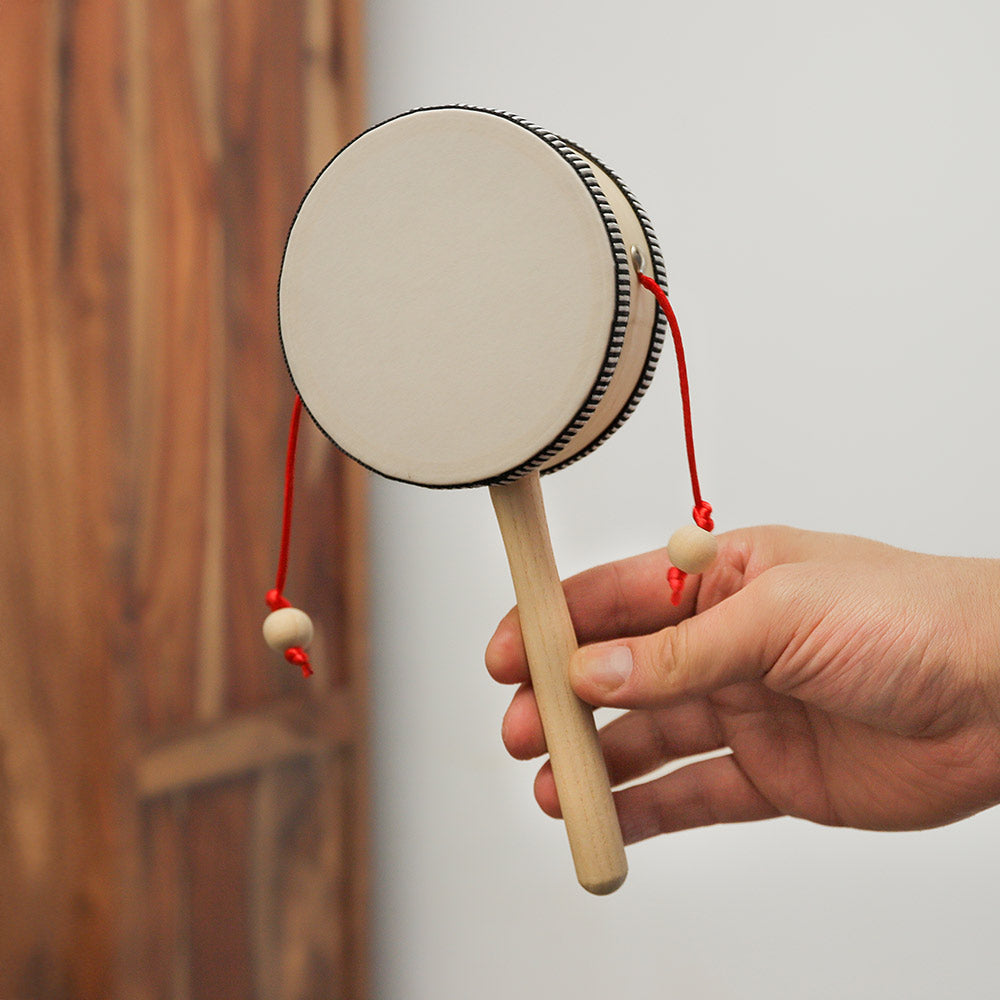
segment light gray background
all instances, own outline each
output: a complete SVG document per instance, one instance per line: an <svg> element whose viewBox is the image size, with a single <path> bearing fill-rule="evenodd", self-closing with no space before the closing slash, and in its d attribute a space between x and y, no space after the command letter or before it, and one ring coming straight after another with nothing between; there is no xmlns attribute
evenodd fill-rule
<svg viewBox="0 0 1000 1000"><path fill-rule="evenodd" d="M508 0L371 0L371 121L423 104L463 102L512 110L590 148L621 174L649 211L665 251L674 302L687 340L703 486L722 529L765 521L856 533L931 552L992 556L1000 554L996 290L1000 267L999 6L984 2L639 2ZM935 832L890 835L826 829L788 820L680 833L630 848L631 878L615 897L592 899L575 885L561 826L541 815L531 796L534 765L514 763L503 752L498 729L508 696L482 668L482 649L513 596L487 492L433 492L377 481L374 492L377 995L388 1000L458 1000L524 997L834 998L996 997L1000 988L996 943L1000 892L1000 810ZM666 353L656 383L630 423L594 456L545 482L550 521L562 573L662 545L690 508L673 360Z"/></svg>

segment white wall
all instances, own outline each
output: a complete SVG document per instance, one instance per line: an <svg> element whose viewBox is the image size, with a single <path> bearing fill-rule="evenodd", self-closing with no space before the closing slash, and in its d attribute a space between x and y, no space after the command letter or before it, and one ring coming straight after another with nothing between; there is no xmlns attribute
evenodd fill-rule
<svg viewBox="0 0 1000 1000"><path fill-rule="evenodd" d="M925 551L991 555L1000 553L996 298L1000 270L999 7L991 2L720 0L682 3L516 0L370 0L372 121L422 104L460 102L509 109L582 143L617 170L647 207L665 250L673 295L688 345L703 486L721 529L769 520L864 534ZM482 669L482 649L513 596L485 491L437 493L378 481L375 485L375 676L378 996L387 1000L449 1000L616 995L698 998L997 996L1000 810L932 833L887 835L825 829L787 820L682 833L630 848L631 878L615 897L593 899L575 885L561 827L538 812L530 792L535 766L509 760L498 736L507 696ZM666 354L656 384L627 427L590 459L545 482L554 542L563 573L661 545L690 509L672 360Z"/></svg>

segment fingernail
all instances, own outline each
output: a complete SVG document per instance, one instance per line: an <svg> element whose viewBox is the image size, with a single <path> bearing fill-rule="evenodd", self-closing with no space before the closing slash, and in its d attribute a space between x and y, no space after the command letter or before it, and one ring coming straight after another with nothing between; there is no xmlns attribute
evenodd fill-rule
<svg viewBox="0 0 1000 1000"><path fill-rule="evenodd" d="M590 681L605 690L613 690L619 687L627 680L633 669L633 660L631 650L625 645L581 650L579 663L580 671Z"/></svg>

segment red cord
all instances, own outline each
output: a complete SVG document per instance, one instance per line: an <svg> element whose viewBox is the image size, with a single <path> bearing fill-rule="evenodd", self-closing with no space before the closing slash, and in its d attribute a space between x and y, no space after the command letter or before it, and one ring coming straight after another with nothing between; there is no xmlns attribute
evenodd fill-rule
<svg viewBox="0 0 1000 1000"><path fill-rule="evenodd" d="M671 604L674 606L679 606L687 573L675 567L671 567L668 571L668 581L671 591Z"/></svg>
<svg viewBox="0 0 1000 1000"><path fill-rule="evenodd" d="M685 356L679 325L671 304L665 292L652 277L639 273L638 280L642 285L653 293L664 312L670 327L676 356L682 405L687 455L694 503L693 516L696 523L705 530L712 531L715 525L711 517L712 507L701 495L696 463L688 379Z"/></svg>
<svg viewBox="0 0 1000 1000"><path fill-rule="evenodd" d="M294 471L299 427L302 409L302 398L296 395L293 407L289 431L286 459L282 534L275 588L279 594L284 590L287 574L294 486Z"/></svg>
<svg viewBox="0 0 1000 1000"><path fill-rule="evenodd" d="M663 311L670 327L676 357L682 405L687 456L694 504L692 515L696 524L707 531L713 531L712 506L701 495L695 456L689 386L684 350L678 321L666 293L652 277L636 272L641 285L652 292ZM672 566L668 572L668 580L671 590L671 604L679 605L687 573Z"/></svg>
<svg viewBox="0 0 1000 1000"><path fill-rule="evenodd" d="M291 417L286 458L282 530L275 587L267 593L265 600L272 611L292 606L283 595L287 575L293 502L295 461L302 406L301 396L296 395ZM304 678L313 674L306 651L300 647L291 647L284 652L286 660L301 667Z"/></svg>

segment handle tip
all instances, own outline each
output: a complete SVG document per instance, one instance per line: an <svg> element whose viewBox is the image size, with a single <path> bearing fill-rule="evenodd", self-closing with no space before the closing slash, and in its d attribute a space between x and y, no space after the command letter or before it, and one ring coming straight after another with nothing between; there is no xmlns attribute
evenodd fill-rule
<svg viewBox="0 0 1000 1000"><path fill-rule="evenodd" d="M609 895L619 889L626 880L628 870L626 866L622 871L601 876L579 877L580 885L590 893L599 896Z"/></svg>

